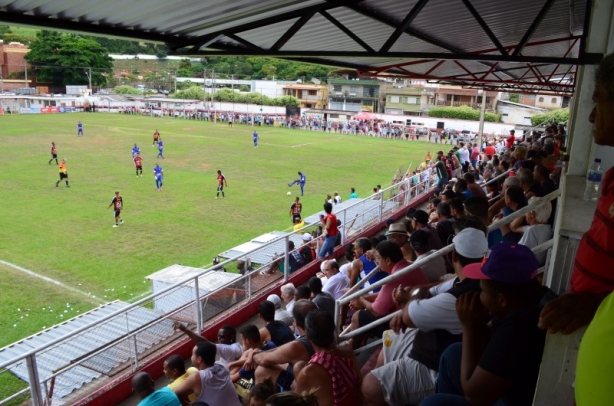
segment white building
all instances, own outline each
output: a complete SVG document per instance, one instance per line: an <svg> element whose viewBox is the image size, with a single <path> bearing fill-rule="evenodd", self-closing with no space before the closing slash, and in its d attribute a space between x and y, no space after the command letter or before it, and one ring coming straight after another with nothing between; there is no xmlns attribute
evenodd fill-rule
<svg viewBox="0 0 614 406"><path fill-rule="evenodd" d="M547 110L543 108L502 100L498 100L496 108L498 113L501 115L501 121L506 124L531 125L531 119L534 115L543 113Z"/></svg>

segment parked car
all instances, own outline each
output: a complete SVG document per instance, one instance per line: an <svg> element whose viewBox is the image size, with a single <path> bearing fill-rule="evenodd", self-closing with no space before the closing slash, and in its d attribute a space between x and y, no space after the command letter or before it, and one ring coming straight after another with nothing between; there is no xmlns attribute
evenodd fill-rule
<svg viewBox="0 0 614 406"><path fill-rule="evenodd" d="M461 133L465 136L467 140L473 140L477 135L478 134L471 132L473 131L467 130L462 130Z"/></svg>

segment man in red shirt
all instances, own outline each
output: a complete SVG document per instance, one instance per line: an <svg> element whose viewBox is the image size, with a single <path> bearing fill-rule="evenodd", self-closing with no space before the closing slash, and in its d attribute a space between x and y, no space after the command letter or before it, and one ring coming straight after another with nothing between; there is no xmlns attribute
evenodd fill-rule
<svg viewBox="0 0 614 406"><path fill-rule="evenodd" d="M488 146L486 147L484 151L485 155L489 156L490 158L488 159L492 159L496 153L496 150L494 146L492 146L492 142L488 142Z"/></svg>
<svg viewBox="0 0 614 406"><path fill-rule="evenodd" d="M571 281L570 293L562 296L548 303L541 312L539 325L552 333L560 332L568 334L585 325L589 324L604 298L614 290L614 168L610 168L606 173L602 185L602 190L591 226L581 239L577 251ZM610 55L602 61L596 75L596 82L593 98L595 105L588 120L593 124L593 135L596 145L614 146L614 55Z"/></svg>
<svg viewBox="0 0 614 406"><path fill-rule="evenodd" d="M507 138L506 143L506 147L507 149L511 149L513 147L515 140L515 130L511 129L513 130L510 130L510 136Z"/></svg>
<svg viewBox="0 0 614 406"><path fill-rule="evenodd" d="M157 129L156 129L153 135L153 145L155 145L157 144L160 137L160 134Z"/></svg>

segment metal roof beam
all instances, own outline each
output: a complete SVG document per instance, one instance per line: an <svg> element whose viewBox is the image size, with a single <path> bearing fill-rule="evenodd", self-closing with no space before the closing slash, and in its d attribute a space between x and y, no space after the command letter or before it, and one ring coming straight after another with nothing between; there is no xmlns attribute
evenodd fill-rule
<svg viewBox="0 0 614 406"><path fill-rule="evenodd" d="M367 51L372 52L376 51L372 48L365 42L363 40L342 24L325 10L320 10L319 13L348 36Z"/></svg>
<svg viewBox="0 0 614 406"><path fill-rule="evenodd" d="M382 47L381 46L380 52L385 52L389 51L394 44L405 31L413 21L428 2L430 0L419 0L409 12L400 24L396 28L392 35L388 39Z"/></svg>
<svg viewBox="0 0 614 406"><path fill-rule="evenodd" d="M315 14L318 10L313 9L303 14L303 16L292 25L275 43L270 49L270 51L278 51L309 21Z"/></svg>
<svg viewBox="0 0 614 406"><path fill-rule="evenodd" d="M502 55L508 55L508 53L491 29L489 27L481 16L472 4L470 0L461 0L467 9L478 23Z"/></svg>
<svg viewBox="0 0 614 406"><path fill-rule="evenodd" d="M525 46L533 35L549 11L556 0L546 0L544 5L538 14L513 52L511 56L517 56L521 53ZM586 0L590 2L592 0Z"/></svg>
<svg viewBox="0 0 614 406"><path fill-rule="evenodd" d="M242 32L264 27L277 23L287 21L296 18L300 18L313 10L316 12L338 8L354 3L359 2L364 0L329 0L328 2L295 10L255 21L217 31L195 38L169 43L168 47L175 50L193 45L202 41L206 41L219 35L226 35L230 33L235 34Z"/></svg>
<svg viewBox="0 0 614 406"><path fill-rule="evenodd" d="M226 37L245 46L245 47L249 49L261 51L262 49L254 44L236 35L232 34L227 34Z"/></svg>

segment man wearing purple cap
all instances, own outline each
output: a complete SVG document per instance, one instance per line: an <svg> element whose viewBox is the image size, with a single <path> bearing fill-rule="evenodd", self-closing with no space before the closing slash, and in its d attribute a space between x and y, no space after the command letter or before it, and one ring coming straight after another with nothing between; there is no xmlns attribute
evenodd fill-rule
<svg viewBox="0 0 614 406"><path fill-rule="evenodd" d="M544 347L545 332L537 327L540 310L540 301L544 294L544 289L536 278L539 262L529 248L520 244L503 242L494 246L481 263L471 264L462 270L467 278L480 280L481 294L473 292L462 295L456 303L457 313L462 325L463 337L462 343L452 344L441 356L437 386L437 394L427 398L420 406L448 406L481 404L486 405L532 405ZM488 314L492 316L491 325L486 324Z"/></svg>

